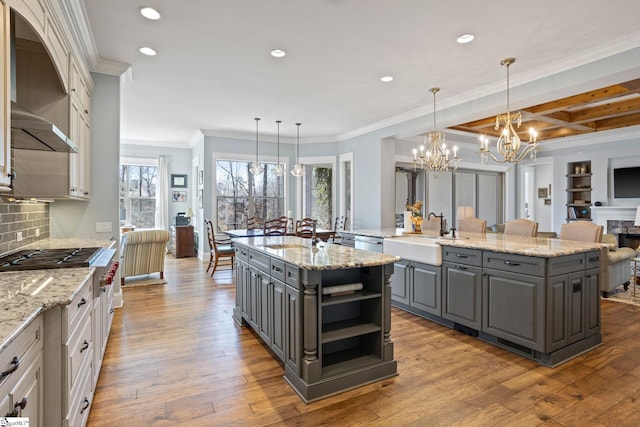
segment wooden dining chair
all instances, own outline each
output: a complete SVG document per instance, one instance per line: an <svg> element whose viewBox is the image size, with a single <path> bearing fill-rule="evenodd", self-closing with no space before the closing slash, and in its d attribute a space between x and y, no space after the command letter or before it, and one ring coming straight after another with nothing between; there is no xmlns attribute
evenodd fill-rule
<svg viewBox="0 0 640 427"><path fill-rule="evenodd" d="M332 232L328 240L333 243L341 244L341 234L345 229L347 222L347 217L341 216L335 218L334 227Z"/></svg>
<svg viewBox="0 0 640 427"><path fill-rule="evenodd" d="M527 219L517 219L510 221L505 224L504 235L514 235L534 237L537 235L538 223Z"/></svg>
<svg viewBox="0 0 640 427"><path fill-rule="evenodd" d="M211 275L212 277L215 272L220 260L229 260L232 268L234 263L235 250L231 239L227 237L216 238L212 222L205 218L204 220L207 227L208 240L210 249L210 256L207 272L212 268Z"/></svg>
<svg viewBox="0 0 640 427"><path fill-rule="evenodd" d="M263 227L263 234L266 236L282 236L286 235L289 218L285 216L281 216L281 217L265 221Z"/></svg>
<svg viewBox="0 0 640 427"><path fill-rule="evenodd" d="M251 216L253 217L248 217L247 220L246 229L251 230L264 228L263 227L264 220L263 219L256 216Z"/></svg>
<svg viewBox="0 0 640 427"><path fill-rule="evenodd" d="M303 219L296 221L295 230L295 236L303 238L314 238L316 235L316 228L317 220L309 218L303 218Z"/></svg>

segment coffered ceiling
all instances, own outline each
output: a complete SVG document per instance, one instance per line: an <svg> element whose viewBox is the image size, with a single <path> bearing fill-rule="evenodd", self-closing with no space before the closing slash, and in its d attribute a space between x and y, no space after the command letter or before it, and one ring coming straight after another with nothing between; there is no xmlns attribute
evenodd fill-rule
<svg viewBox="0 0 640 427"><path fill-rule="evenodd" d="M459 106L463 113L442 123L465 131L490 133L493 116L505 107L479 105L475 100L505 95L505 75L499 61L510 56L518 58L511 70L512 93L534 82L608 58L640 51L640 3L636 0L539 0L535 2L452 0L269 0L191 0L187 2L156 0L64 0L78 4L87 29L86 56L95 71L117 74L125 70L121 95L121 138L151 144L186 144L199 129L210 135L254 138L255 117L261 117L260 134L275 140L276 120L282 120L281 133L283 142L293 142L296 132L295 122L301 122L301 141L338 141L416 119L423 125L405 128L406 134L390 135L411 138L430 130L432 107L431 87L440 87L438 109ZM637 124L637 81L640 77L640 57L635 71L598 68L608 78L588 80L562 93L520 92L513 106L526 110L525 121L532 121L541 132L541 139ZM155 6L162 18L149 22L138 13L141 6ZM455 43L461 33L475 33L475 40L467 44ZM138 49L144 45L156 49L157 56L143 56ZM271 49L284 49L287 54L282 59L269 56ZM389 83L379 81L385 74L395 78Z"/></svg>
<svg viewBox="0 0 640 427"><path fill-rule="evenodd" d="M640 125L640 78L610 86L520 109L522 116L521 129L534 128L538 133L538 140L547 141L553 139L632 126ZM500 130L495 130L495 115L453 126L449 129L476 134L498 137Z"/></svg>

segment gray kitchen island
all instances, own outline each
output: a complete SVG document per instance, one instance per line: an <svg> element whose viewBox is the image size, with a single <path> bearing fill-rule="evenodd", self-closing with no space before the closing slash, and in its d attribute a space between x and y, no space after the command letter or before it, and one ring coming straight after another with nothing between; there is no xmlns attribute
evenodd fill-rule
<svg viewBox="0 0 640 427"><path fill-rule="evenodd" d="M399 257L331 244L312 245L312 240L293 237L255 237L234 240L236 257L235 273L236 281L236 298L233 315L238 324L248 324L284 364L284 378L306 403L346 390L397 375L397 365L393 353L393 343L390 338L391 328L391 291L390 280Z"/></svg>

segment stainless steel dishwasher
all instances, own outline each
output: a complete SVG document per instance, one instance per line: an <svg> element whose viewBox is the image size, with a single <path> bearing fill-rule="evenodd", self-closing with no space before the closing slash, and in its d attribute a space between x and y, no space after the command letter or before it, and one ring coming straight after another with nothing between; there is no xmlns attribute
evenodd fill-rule
<svg viewBox="0 0 640 427"><path fill-rule="evenodd" d="M355 248L360 249L381 253L383 252L383 238L372 237L360 235L355 235Z"/></svg>

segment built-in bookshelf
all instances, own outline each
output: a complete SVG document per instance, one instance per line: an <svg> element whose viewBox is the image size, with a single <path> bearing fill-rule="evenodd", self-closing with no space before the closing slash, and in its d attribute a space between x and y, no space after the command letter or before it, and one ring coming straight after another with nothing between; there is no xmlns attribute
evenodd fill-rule
<svg viewBox="0 0 640 427"><path fill-rule="evenodd" d="M591 170L591 161L582 161L580 162L571 162L567 164L567 205L567 222L576 221L591 221L591 190L591 179L592 175Z"/></svg>

